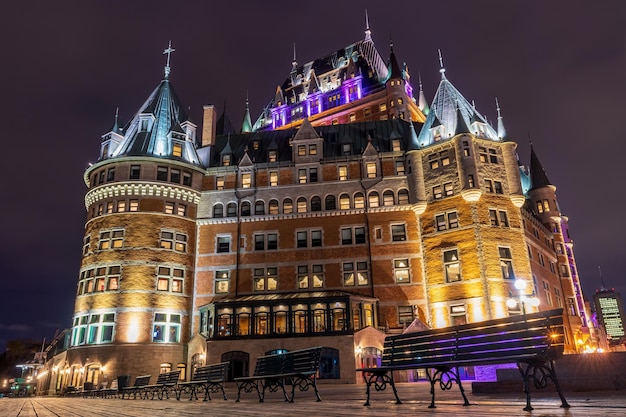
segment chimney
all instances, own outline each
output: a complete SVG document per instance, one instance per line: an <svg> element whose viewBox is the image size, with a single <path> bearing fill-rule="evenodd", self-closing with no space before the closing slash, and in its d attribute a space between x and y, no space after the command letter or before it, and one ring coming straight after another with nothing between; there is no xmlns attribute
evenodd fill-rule
<svg viewBox="0 0 626 417"><path fill-rule="evenodd" d="M217 115L215 107L212 105L203 105L203 117L202 140L202 147L212 145L214 145L215 140L216 130Z"/></svg>

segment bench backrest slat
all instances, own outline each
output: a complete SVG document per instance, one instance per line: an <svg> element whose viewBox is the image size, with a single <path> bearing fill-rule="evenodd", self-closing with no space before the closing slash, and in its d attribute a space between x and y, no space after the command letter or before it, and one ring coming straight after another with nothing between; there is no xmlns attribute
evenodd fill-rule
<svg viewBox="0 0 626 417"><path fill-rule="evenodd" d="M556 358L562 354L564 345L564 334L562 309L529 314L525 316L514 316L505 318L399 335L388 336L385 340L381 366L417 366L430 364L457 363L484 363L503 362L507 360L515 361L517 357L526 359L538 356Z"/></svg>

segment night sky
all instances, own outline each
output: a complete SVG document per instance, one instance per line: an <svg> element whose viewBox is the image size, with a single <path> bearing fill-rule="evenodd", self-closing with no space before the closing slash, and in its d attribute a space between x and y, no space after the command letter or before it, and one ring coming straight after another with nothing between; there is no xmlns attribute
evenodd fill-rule
<svg viewBox="0 0 626 417"><path fill-rule="evenodd" d="M291 70L294 41L300 65L364 38L366 7L374 42L386 60L391 37L397 57L408 64L415 92L420 72L428 101L432 99L440 78L437 49L441 49L448 79L495 124L495 96L499 99L508 135L519 143L520 160L529 163L529 137L552 183L556 185L561 210L569 219L580 276L588 299L600 285L598 265L608 288L614 287L626 298L626 279L619 263L624 254L626 233L624 172L626 149L626 77L626 1L601 1L350 1L205 1L37 0L4 2L0 8L1 74L0 117L3 126L0 177L2 238L0 242L0 353L8 340L25 337L52 339L56 330L70 326L81 255L85 216L83 171L98 158L100 137L111 128L117 106L121 122L126 124L163 77L164 50L172 40L171 81L184 106L190 106L192 119L200 125L202 105L215 104L220 114L226 102L228 119L239 129L248 91L253 122Z"/></svg>

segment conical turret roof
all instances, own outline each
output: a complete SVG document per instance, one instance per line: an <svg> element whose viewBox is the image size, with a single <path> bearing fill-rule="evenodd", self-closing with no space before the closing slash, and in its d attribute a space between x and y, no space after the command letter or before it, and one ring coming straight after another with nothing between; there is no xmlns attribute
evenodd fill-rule
<svg viewBox="0 0 626 417"><path fill-rule="evenodd" d="M180 160L193 164L200 165L193 139L186 136L185 131L180 124L189 119L188 117L169 80L165 78L151 94L128 124L123 130L124 139L112 155L112 157L127 156L150 156ZM182 147L181 156L173 156L174 143Z"/></svg>
<svg viewBox="0 0 626 417"><path fill-rule="evenodd" d="M530 168L530 190L547 186L552 186L552 184L548 178L545 172L539 159L536 154L531 143Z"/></svg>
<svg viewBox="0 0 626 417"><path fill-rule="evenodd" d="M430 108L427 118L418 136L418 145L422 147L430 145L435 142L435 138L432 128L436 126L437 119L443 127L439 140L444 140L452 138L459 129L469 131L468 127L473 119L480 120L486 120L465 98L452 84L443 73L442 69L442 78L439 85ZM490 125L486 124L485 127L484 137L495 141L499 141L497 133Z"/></svg>

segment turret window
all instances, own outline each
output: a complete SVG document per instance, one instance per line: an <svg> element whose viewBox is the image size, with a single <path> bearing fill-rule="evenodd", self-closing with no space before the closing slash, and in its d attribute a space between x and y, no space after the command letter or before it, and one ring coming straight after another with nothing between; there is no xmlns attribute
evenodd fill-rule
<svg viewBox="0 0 626 417"><path fill-rule="evenodd" d="M114 229L112 230L104 231L100 232L99 241L99 250L114 249L123 247L124 235L124 229Z"/></svg>
<svg viewBox="0 0 626 417"><path fill-rule="evenodd" d="M510 248L506 247L498 247L499 255L500 259L500 263L502 274L503 279L509 279L514 280L515 278L512 261L512 257Z"/></svg>
<svg viewBox="0 0 626 417"><path fill-rule="evenodd" d="M187 235L173 231L162 230L161 233L160 243L160 247L164 249L174 250L180 252L186 252L187 248Z"/></svg>
<svg viewBox="0 0 626 417"><path fill-rule="evenodd" d="M157 278L157 291L167 291L175 293L182 293L183 291L184 270L179 268L162 267L158 267Z"/></svg>
<svg viewBox="0 0 626 417"><path fill-rule="evenodd" d="M172 155L175 157L182 157L182 145L179 143L174 143L172 149Z"/></svg>
<svg viewBox="0 0 626 417"><path fill-rule="evenodd" d="M538 213L540 214L546 212L550 211L549 202L547 199L542 199L544 200L539 200L536 202L537 206Z"/></svg>
<svg viewBox="0 0 626 417"><path fill-rule="evenodd" d="M154 320L152 342L178 343L180 339L181 319L181 315L177 314L155 313Z"/></svg>
<svg viewBox="0 0 626 417"><path fill-rule="evenodd" d="M161 166L157 167L157 175L156 179L159 181L167 181L168 174L168 170L167 167L164 167Z"/></svg>

